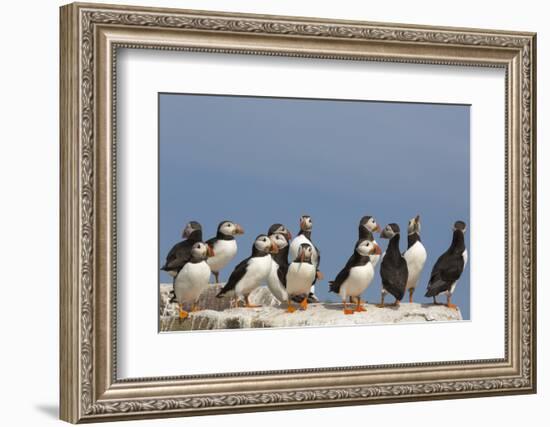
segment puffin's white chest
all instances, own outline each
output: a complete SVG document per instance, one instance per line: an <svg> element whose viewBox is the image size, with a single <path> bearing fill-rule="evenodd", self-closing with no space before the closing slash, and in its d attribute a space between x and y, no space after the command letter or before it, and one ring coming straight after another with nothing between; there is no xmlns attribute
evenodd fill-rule
<svg viewBox="0 0 550 427"><path fill-rule="evenodd" d="M260 286L267 278L271 270L272 263L272 259L270 255L266 255L264 256L251 258L247 263L246 272L236 285L235 291L238 296L245 296L251 293L256 288Z"/></svg>
<svg viewBox="0 0 550 427"><path fill-rule="evenodd" d="M296 295L309 294L311 286L315 278L316 272L316 268L313 264L294 262L289 265L286 279L287 281L287 291L289 295Z"/></svg>
<svg viewBox="0 0 550 427"><path fill-rule="evenodd" d="M293 239L290 245L289 250L289 261L291 262L297 259L300 246L305 243L311 245L313 249L311 261L316 267L318 264L318 254L316 249L312 242L304 235L299 235Z"/></svg>
<svg viewBox="0 0 550 427"><path fill-rule="evenodd" d="M288 301L288 294L285 288L282 284L279 279L278 274L279 265L272 259L272 263L269 275L268 274L267 283L268 287L272 294L281 302Z"/></svg>
<svg viewBox="0 0 550 427"><path fill-rule="evenodd" d="M370 264L371 262L373 269L377 265L381 258L381 255L373 254L371 255L369 255L370 260ZM376 244L378 243L374 240L371 241Z"/></svg>
<svg viewBox="0 0 550 427"><path fill-rule="evenodd" d="M427 258L427 253L424 246L420 241L416 241L403 255L407 263L408 273L408 278L406 286L406 289L416 288L421 274Z"/></svg>
<svg viewBox="0 0 550 427"><path fill-rule="evenodd" d="M339 292L340 296L344 299L350 296L356 297L366 290L372 281L374 276L374 269L371 263L371 261L363 266L352 267L348 276L341 286Z"/></svg>
<svg viewBox="0 0 550 427"><path fill-rule="evenodd" d="M213 248L214 252L214 256L208 258L207 262L213 272L218 272L224 268L237 254L237 243L235 239L230 240L217 240L215 243Z"/></svg>
<svg viewBox="0 0 550 427"><path fill-rule="evenodd" d="M180 271L176 277L174 283L174 292L179 303L192 302L196 302L201 294L209 285L208 283L211 272L207 263L204 261L199 263L187 263Z"/></svg>

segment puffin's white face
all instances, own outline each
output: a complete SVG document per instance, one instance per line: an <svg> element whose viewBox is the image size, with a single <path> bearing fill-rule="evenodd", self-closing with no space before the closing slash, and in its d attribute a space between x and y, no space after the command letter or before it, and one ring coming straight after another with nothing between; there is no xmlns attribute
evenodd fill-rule
<svg viewBox="0 0 550 427"><path fill-rule="evenodd" d="M274 241L271 239L266 235L261 235L256 238L256 239L254 244L255 248L261 252L266 253L276 253L278 252L278 248Z"/></svg>
<svg viewBox="0 0 550 427"><path fill-rule="evenodd" d="M371 217L364 225L365 228L371 232L380 232L381 230L374 217Z"/></svg>
<svg viewBox="0 0 550 427"><path fill-rule="evenodd" d="M396 235L396 233L390 225L388 224L383 230L381 234L379 235L383 238L387 238L390 239Z"/></svg>
<svg viewBox="0 0 550 427"><path fill-rule="evenodd" d="M356 251L362 256L367 256L375 254L380 254L381 250L379 246L374 242L368 240L364 240L356 247Z"/></svg>
<svg viewBox="0 0 550 427"><path fill-rule="evenodd" d="M193 259L199 260L203 260L207 258L209 256L210 252L209 246L202 242L198 242L193 245L193 246L191 250L191 255Z"/></svg>
<svg viewBox="0 0 550 427"><path fill-rule="evenodd" d="M419 233L420 233L421 228L420 221L420 217L418 214L417 216L409 220L408 227L408 234Z"/></svg>
<svg viewBox="0 0 550 427"><path fill-rule="evenodd" d="M276 229L273 233L274 234L282 234L286 236L286 238L290 240L292 237L292 235L288 229L283 225L282 225Z"/></svg>
<svg viewBox="0 0 550 427"><path fill-rule="evenodd" d="M308 244L302 244L299 249L298 254L298 260L301 262L307 262L311 261L313 250L312 246Z"/></svg>
<svg viewBox="0 0 550 427"><path fill-rule="evenodd" d="M239 234L244 234L244 229L239 225L230 221L226 221L220 225L219 230L222 234L230 236L241 235Z"/></svg>
<svg viewBox="0 0 550 427"><path fill-rule="evenodd" d="M276 245L278 248L280 250L288 246L288 241L284 235L282 234L277 233L271 235L270 238Z"/></svg>
<svg viewBox="0 0 550 427"><path fill-rule="evenodd" d="M303 231L311 231L313 226L313 223L311 217L307 215L303 215L300 219L300 229Z"/></svg>

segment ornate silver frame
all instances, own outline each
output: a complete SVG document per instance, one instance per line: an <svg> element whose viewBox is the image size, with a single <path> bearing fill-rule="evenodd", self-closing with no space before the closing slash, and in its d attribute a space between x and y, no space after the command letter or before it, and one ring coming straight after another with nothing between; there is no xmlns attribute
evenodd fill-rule
<svg viewBox="0 0 550 427"><path fill-rule="evenodd" d="M60 344L61 419L74 423L82 422L345 405L526 393L536 392L536 223L535 68L536 35L530 33L359 22L90 4L73 4L61 7L61 32L60 133L61 137ZM115 66L117 47L144 48L360 60L500 67L506 69L506 177L506 246L506 332L504 359L302 370L165 378L117 379L115 325L116 314L114 273L116 268L115 150Z"/></svg>

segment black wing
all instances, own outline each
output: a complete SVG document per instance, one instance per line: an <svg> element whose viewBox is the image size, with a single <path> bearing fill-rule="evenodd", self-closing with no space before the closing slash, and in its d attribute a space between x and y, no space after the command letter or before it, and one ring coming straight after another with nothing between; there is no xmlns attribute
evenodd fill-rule
<svg viewBox="0 0 550 427"><path fill-rule="evenodd" d="M222 297L226 293L230 291L234 290L237 284L244 276L246 274L248 262L251 258L249 257L239 263L234 269L225 285L218 294L217 297Z"/></svg>
<svg viewBox="0 0 550 427"><path fill-rule="evenodd" d="M286 290L286 277L288 269L288 265L278 265L277 274L278 278L280 282Z"/></svg>
<svg viewBox="0 0 550 427"><path fill-rule="evenodd" d="M205 243L210 246L213 247L215 243L217 240L217 238L215 237L208 239Z"/></svg>
<svg viewBox="0 0 550 427"><path fill-rule="evenodd" d="M381 265L380 271L382 279L382 282L384 289L394 296L397 300L401 300L403 298L408 277L408 268L405 259L401 257L393 262L388 259L387 260L388 254L386 254Z"/></svg>
<svg viewBox="0 0 550 427"><path fill-rule="evenodd" d="M464 268L464 261L461 254L446 253L441 256L438 259L432 270L427 290L425 297L431 297L436 296L440 293L449 290L454 282L458 280Z"/></svg>
<svg viewBox="0 0 550 427"><path fill-rule="evenodd" d="M180 242L173 246L166 257L166 261L163 267L161 267L161 270L168 271L179 271L191 258L191 250L194 243L188 240Z"/></svg>
<svg viewBox="0 0 550 427"><path fill-rule="evenodd" d="M347 264L345 268L340 271L334 280L334 281L329 282L329 288L330 292L339 293L340 289L342 285L349 276L349 275L351 268Z"/></svg>

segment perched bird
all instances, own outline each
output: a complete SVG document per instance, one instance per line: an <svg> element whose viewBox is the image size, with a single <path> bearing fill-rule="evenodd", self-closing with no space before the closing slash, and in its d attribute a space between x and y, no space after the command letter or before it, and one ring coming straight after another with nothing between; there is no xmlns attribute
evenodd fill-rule
<svg viewBox="0 0 550 427"><path fill-rule="evenodd" d="M271 236L275 234L283 234L289 242L290 242L292 238L292 234L291 233L284 225L279 223L275 223L269 227L267 234L269 236Z"/></svg>
<svg viewBox="0 0 550 427"><path fill-rule="evenodd" d="M195 243L202 241L202 228L199 222L194 221L190 221L183 230L182 235L183 240L174 245L169 252L166 258L165 264L161 268L161 270L166 271L170 276L175 277L179 271L191 258L191 249Z"/></svg>
<svg viewBox="0 0 550 427"><path fill-rule="evenodd" d="M408 278L408 270L406 261L399 250L400 230L398 224L392 223L385 227L380 236L380 237L390 239L387 249L381 263L380 273L382 280L381 302L379 306L384 307L384 302L385 294L389 293L395 297L395 301L394 305L398 306L404 295Z"/></svg>
<svg viewBox="0 0 550 427"><path fill-rule="evenodd" d="M236 296L237 300L244 298L246 307L257 307L250 303L248 298L251 292L262 284L267 278L271 270L272 264L272 258L269 254L276 254L278 251L277 244L266 235L262 234L256 238L252 248L252 252L251 256L242 261L235 267L223 289L216 296L221 297L227 294Z"/></svg>
<svg viewBox="0 0 550 427"><path fill-rule="evenodd" d="M316 248L311 239L313 224L311 217L308 215L302 215L300 219L300 232L292 241L290 245L289 255L291 260L295 260L297 257L302 244L309 244L312 248L312 256L311 260L316 269L316 274L312 282L311 290L308 295L308 302L318 302L318 300L314 294L314 288L313 284L318 280L323 280L323 274L319 271L320 259L320 251Z"/></svg>
<svg viewBox="0 0 550 427"><path fill-rule="evenodd" d="M286 289L290 297L299 297L301 301L300 305L302 309L306 310L308 305L308 296L313 282L316 276L317 270L313 262L313 256L315 252L314 247L308 243L302 243L299 248L296 256L288 268L286 279ZM291 313L296 310L289 298L287 311Z"/></svg>
<svg viewBox="0 0 550 427"><path fill-rule="evenodd" d="M374 267L371 260L372 256L381 254L381 249L377 244L367 239L363 239L356 243L354 252L343 269L339 272L334 281L329 282L330 286L330 291L339 294L343 301L344 309L344 314L353 314L355 312L367 311L361 304L361 294L368 288L374 277ZM346 301L347 297L355 298L356 302L355 310L348 309Z"/></svg>
<svg viewBox="0 0 550 427"><path fill-rule="evenodd" d="M377 224L376 219L372 216L363 216L360 221L358 229L358 239L357 243L364 239L366 239L372 242L376 243L373 234L374 232L381 233L381 227ZM371 262L374 268L380 260L380 255L372 255L370 258Z"/></svg>
<svg viewBox="0 0 550 427"><path fill-rule="evenodd" d="M425 248L420 239L420 231L421 227L420 222L420 216L418 215L410 220L409 219L408 230L408 248L403 255L407 263L408 271L408 278L406 288L409 292L409 302L413 303L413 294L415 290L427 258L427 253Z"/></svg>
<svg viewBox="0 0 550 427"><path fill-rule="evenodd" d="M466 224L462 221L456 221L454 224L452 241L450 246L437 260L432 270L426 294L425 297L433 297L434 304L437 304L436 296L443 294L447 295L447 307L457 309L456 305L451 303L451 298L456 286L457 282L465 268L468 258L468 253L465 244L464 236L466 231Z"/></svg>
<svg viewBox="0 0 550 427"><path fill-rule="evenodd" d="M188 312L183 309L184 303L192 303L191 311L198 311L197 302L201 294L209 285L210 269L206 261L207 257L211 254L211 249L204 242L196 242L191 249L191 255L189 260L178 273L174 281L174 291L176 300L179 305L179 315L180 319L188 318Z"/></svg>
<svg viewBox="0 0 550 427"><path fill-rule="evenodd" d="M237 244L234 236L244 234L244 230L241 226L231 221L223 221L218 225L216 237L210 239L205 242L213 249L213 254L207 261L215 278L215 282L219 284L219 272L237 255Z"/></svg>
<svg viewBox="0 0 550 427"><path fill-rule="evenodd" d="M288 294L286 288L286 276L288 268L288 264L289 242L287 236L289 234L276 233L269 236L272 241L277 245L278 252L272 255L272 262L270 272L267 279L267 283L268 287L271 292L279 302L288 302Z"/></svg>

